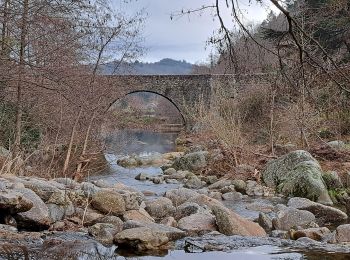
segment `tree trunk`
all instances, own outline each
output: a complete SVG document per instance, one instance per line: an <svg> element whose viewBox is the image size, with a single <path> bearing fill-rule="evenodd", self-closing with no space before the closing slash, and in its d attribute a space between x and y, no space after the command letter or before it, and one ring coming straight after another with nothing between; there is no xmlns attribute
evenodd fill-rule
<svg viewBox="0 0 350 260"><path fill-rule="evenodd" d="M274 89L272 89L271 94L271 101L270 118L270 137L271 153L273 157L275 155L274 142L274 118L275 104L276 90Z"/></svg>
<svg viewBox="0 0 350 260"><path fill-rule="evenodd" d="M66 174L69 164L70 160L71 154L72 149L75 135L77 126L82 112L82 108L81 106L77 117L72 129L69 145L67 151L66 159L65 160L63 170L63 174Z"/></svg>
<svg viewBox="0 0 350 260"><path fill-rule="evenodd" d="M15 133L15 137L13 153L13 157L16 158L20 156L21 142L22 120L22 116L23 112L22 107L22 94L23 80L23 76L25 69L25 55L26 41L27 33L28 27L27 29L29 6L29 0L23 0L23 11L21 25L20 49L19 58L19 77L17 87L17 105L16 118Z"/></svg>
<svg viewBox="0 0 350 260"><path fill-rule="evenodd" d="M85 137L82 151L81 156L81 160L84 160L84 156L86 155L87 148L90 135L91 130L96 114L96 110L94 111L88 126ZM83 167L83 162L80 162L78 165L76 173L74 177L75 180L78 180L81 176L81 171Z"/></svg>
<svg viewBox="0 0 350 260"><path fill-rule="evenodd" d="M2 56L7 56L8 52L7 40L8 26L9 12L8 14L9 8L10 0L5 0L4 2L3 21L2 25L1 42L1 52Z"/></svg>

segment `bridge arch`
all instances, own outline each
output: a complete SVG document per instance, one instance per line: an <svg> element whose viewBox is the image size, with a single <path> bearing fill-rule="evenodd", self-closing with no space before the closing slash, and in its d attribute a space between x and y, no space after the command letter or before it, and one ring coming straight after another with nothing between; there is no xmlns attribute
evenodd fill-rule
<svg viewBox="0 0 350 260"><path fill-rule="evenodd" d="M124 97L125 97L132 94L139 93L151 93L162 97L169 101L177 110L181 116L183 124L184 125L186 125L186 120L184 116L184 111L181 111L181 109L179 107L172 99L161 93L155 92L157 91L147 90L134 90L124 95Z"/></svg>
<svg viewBox="0 0 350 260"><path fill-rule="evenodd" d="M109 105L107 111L109 111L112 106L116 103L129 95L140 93L151 93L166 99L168 101L175 107L181 117L183 126L186 126L187 122L186 118L185 118L183 109L180 109L180 106L174 101L169 97L163 94L156 91L150 90L146 90L139 89L135 90L132 90L125 93L112 101Z"/></svg>

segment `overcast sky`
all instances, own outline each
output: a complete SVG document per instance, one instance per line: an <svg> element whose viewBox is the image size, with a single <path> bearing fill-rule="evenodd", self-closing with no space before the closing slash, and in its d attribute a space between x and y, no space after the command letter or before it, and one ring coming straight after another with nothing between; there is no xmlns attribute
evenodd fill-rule
<svg viewBox="0 0 350 260"><path fill-rule="evenodd" d="M211 52L211 48L206 48L206 42L208 39L219 26L218 20L213 18L209 10L199 15L192 15L179 18L170 19L171 14L184 9L197 8L205 4L210 4L214 0L133 0L126 4L118 4L117 8L123 8L127 13L131 14L137 12L144 7L148 15L145 23L144 38L145 38L144 45L148 50L140 60L150 62L158 61L163 58L172 58L178 60L185 60L193 63L205 61ZM249 0L238 0L239 7L244 15L246 23L258 23L265 19L267 14L270 10L269 0L265 0L263 6L255 4L255 0L250 5ZM231 20L230 12L225 8L222 8L222 16L225 17L225 21L228 25ZM219 0L224 3L224 0Z"/></svg>

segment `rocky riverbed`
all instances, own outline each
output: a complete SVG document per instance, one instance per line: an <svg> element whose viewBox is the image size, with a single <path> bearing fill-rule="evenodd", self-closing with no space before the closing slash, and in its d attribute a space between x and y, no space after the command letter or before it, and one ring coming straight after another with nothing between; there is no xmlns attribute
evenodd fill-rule
<svg viewBox="0 0 350 260"><path fill-rule="evenodd" d="M186 153L172 153L147 156L129 156L115 161L125 169L129 168L130 174L124 172L104 177L90 179L80 183L64 178L59 178L50 180L26 177L0 176L0 259L68 259L117 259L121 256L129 257L143 254L146 260L155 255L167 258L169 254L176 259L196 259L194 255L184 255L183 252L201 252L201 258L210 259L217 254L223 259L227 256L252 255L260 259L270 259L274 256L287 259L299 259L304 256L317 258L326 252L332 253L333 259L345 259L350 252L350 226L346 212L335 207L327 191L327 184L324 180L322 170L316 160L306 151L295 151L269 163L262 173L262 182L202 176L199 171L206 166L207 162L221 156L205 151L194 151ZM150 171L150 167L158 171Z"/></svg>

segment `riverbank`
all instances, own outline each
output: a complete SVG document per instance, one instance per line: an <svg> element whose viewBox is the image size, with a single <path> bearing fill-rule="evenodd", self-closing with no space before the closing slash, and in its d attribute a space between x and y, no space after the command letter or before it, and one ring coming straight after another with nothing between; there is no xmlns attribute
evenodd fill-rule
<svg viewBox="0 0 350 260"><path fill-rule="evenodd" d="M1 176L0 197L1 218L0 235L0 259L12 254L19 256L28 254L37 259L44 259L52 256L65 259L70 257L78 259L80 254L91 254L92 258L101 255L107 258L111 258L126 254L157 255L167 255L169 251L181 255L180 251L228 251L235 252L248 248L259 255L274 253L278 248L290 258L295 250L299 250L301 255L315 253L320 250L335 253L340 257L350 252L350 244L348 217L346 213L333 206L331 198L325 194L327 188L322 178L302 179L308 193L299 193L300 197L296 197L295 190L281 172L294 174L301 164L304 173L321 174L321 168L310 154L304 151L291 152L269 164L261 173L264 185L257 181L226 178L206 174L205 170L212 162L221 158L219 151L204 151L196 147L186 153L181 152L155 155L141 158L135 155L118 159L115 163L131 170L134 174L122 172L114 174L115 181L102 177L80 183L62 178L48 180L37 178ZM130 178L141 185L126 186L118 181ZM285 185L283 189L268 181L271 176ZM161 166L158 172L146 172L143 168ZM267 245L267 253L258 252ZM317 202L306 199L311 194ZM299 181L293 184L300 190Z"/></svg>

